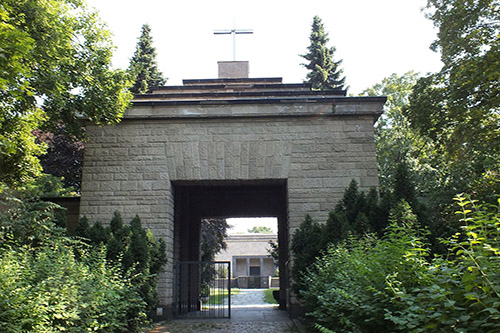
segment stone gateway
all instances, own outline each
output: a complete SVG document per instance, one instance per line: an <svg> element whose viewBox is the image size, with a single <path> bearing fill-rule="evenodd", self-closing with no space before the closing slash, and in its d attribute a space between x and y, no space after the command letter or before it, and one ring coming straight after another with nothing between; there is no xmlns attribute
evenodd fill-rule
<svg viewBox="0 0 500 333"><path fill-rule="evenodd" d="M353 178L363 190L378 185L373 124L381 114L386 97L346 97L345 90L313 91L308 84L284 84L280 78L247 78L247 64L221 62L219 66L229 66L218 71L228 76L215 79L184 80L182 86L158 87L149 94L137 95L121 123L115 126L99 127L90 124L86 127L88 139L85 150L80 212L92 221L109 221L114 211L119 210L126 221L138 214L144 226L166 241L168 262L159 284L160 306L164 315L170 314L174 303L175 263L179 261L200 261L200 219L208 217L252 217L273 216L278 218L278 238L280 246L280 306L294 315L296 302L290 293L288 244L291 236L307 214L323 223ZM239 68L244 68L242 75L235 73Z"/></svg>

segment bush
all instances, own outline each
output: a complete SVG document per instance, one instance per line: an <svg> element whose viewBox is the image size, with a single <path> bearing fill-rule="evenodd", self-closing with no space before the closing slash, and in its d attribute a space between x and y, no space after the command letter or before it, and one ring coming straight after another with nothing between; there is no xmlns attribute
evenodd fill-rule
<svg viewBox="0 0 500 333"><path fill-rule="evenodd" d="M65 230L56 225L54 211L60 207L53 203L27 199L23 200L15 197L8 197L4 198L0 198L0 234L0 247L28 245L35 247L46 243L50 243L54 240L65 236Z"/></svg>
<svg viewBox="0 0 500 333"><path fill-rule="evenodd" d="M384 198L385 201L379 200L378 191L372 187L366 195L363 191L359 191L357 182L353 179L350 184L346 189L342 198L336 206L334 210L329 213L323 238L323 242L326 248L329 243L336 243L346 239L351 235L361 236L366 233L375 232L381 236L388 223L388 214L390 209L393 204L392 202L387 203L386 201L394 201L393 197L389 195Z"/></svg>
<svg viewBox="0 0 500 333"><path fill-rule="evenodd" d="M148 322L145 312L146 306L137 289L129 279L123 277L119 268L106 260L104 249L91 249L86 245L65 236L63 230L55 226L51 219L51 205L46 203L12 200L10 206L0 217L0 332L46 332L65 331L76 332L85 331L108 332L137 332Z"/></svg>
<svg viewBox="0 0 500 333"><path fill-rule="evenodd" d="M119 212L115 212L111 220L109 227L104 227L100 222L96 222L90 228L87 218L83 217L80 221L75 232L77 236L84 238L88 238L88 242L96 249L103 245L106 250L106 258L120 267L123 278L130 278L132 284L136 286L139 292L141 297L147 305L147 311L150 312L158 304L157 295L157 284L158 276L162 270L166 262L166 243L161 239L157 240L151 231L147 230L142 227L140 218L137 216L132 219L129 226L124 226L122 218Z"/></svg>
<svg viewBox="0 0 500 333"><path fill-rule="evenodd" d="M94 252L81 256L77 261L72 249L62 244L41 247L35 250L28 247L4 250L1 254L0 287L2 291L0 298L0 331L5 332L33 331L40 332L90 330L104 332L137 332L146 322L145 305L138 293L128 280L123 279L116 268L106 264L103 252Z"/></svg>
<svg viewBox="0 0 500 333"><path fill-rule="evenodd" d="M323 227L318 222L314 221L308 214L305 219L294 233L291 244L291 249L294 260L291 272L294 284L293 285L294 291L304 290L305 286L302 279L306 272L306 270L320 254L323 249L323 245L322 241L323 237Z"/></svg>
<svg viewBox="0 0 500 333"><path fill-rule="evenodd" d="M413 283L425 262L424 258L427 253L422 246L415 217L406 202L402 202L392 211L390 225L384 238L380 239L375 235L369 234L360 239L356 238L351 238L336 245L332 244L323 257L319 258L306 275L305 283L309 288L300 292L309 316L320 330L326 331L335 329L340 332L369 332L382 331L391 332L394 325L384 318L385 313L384 308L388 305L380 294L385 290L387 277L395 275L404 276L407 283ZM408 212L403 220L398 220L394 217L403 211Z"/></svg>
<svg viewBox="0 0 500 333"><path fill-rule="evenodd" d="M489 332L497 332L500 325L500 198L497 205L485 204L479 204L475 201L463 196L457 196L456 200L461 209L456 213L461 216L462 230L444 243L450 251L446 257L438 257L432 261L428 269L429 283L410 289L395 288L394 297L398 299L402 306L399 310L387 312L386 317L397 325L398 330L405 331L410 330L415 332L432 331ZM402 282L395 279L388 284L398 286Z"/></svg>
<svg viewBox="0 0 500 333"><path fill-rule="evenodd" d="M391 211L390 224L384 236L367 235L361 239L351 239L329 247L327 253L309 269L304 282L309 288L300 292L310 319L314 322L317 329L323 332L418 332L430 331L449 332L496 332L500 326L500 215L500 203L496 206L478 204L463 197L457 197L463 224L461 232L445 242L450 252L445 256L428 260L429 248L422 241L426 234L416 225L416 218L408 204L403 202Z"/></svg>
<svg viewBox="0 0 500 333"><path fill-rule="evenodd" d="M307 215L297 230L293 234L291 242L291 249L293 256L293 265L291 271L291 275L293 279L293 287L296 292L307 288L307 284L303 284L303 278L308 268L310 269L316 258L326 251L329 245L338 243L350 237L359 237L370 232L374 232L381 233L383 229L387 226L387 215L379 202L378 194L375 188L371 188L367 195L358 189L358 185L356 181L352 180L349 186L345 191L343 197L336 206L334 211L331 211L325 225L320 224ZM297 296L301 297L300 292Z"/></svg>

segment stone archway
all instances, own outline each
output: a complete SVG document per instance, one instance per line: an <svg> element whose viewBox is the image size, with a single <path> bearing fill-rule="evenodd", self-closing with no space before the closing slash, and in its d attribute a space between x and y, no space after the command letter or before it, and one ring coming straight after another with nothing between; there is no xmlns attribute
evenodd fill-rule
<svg viewBox="0 0 500 333"><path fill-rule="evenodd" d="M125 113L123 121L115 126L100 127L87 123L87 139L83 167L80 212L92 221L109 221L114 211L120 211L124 219L131 219L138 213L144 225L166 241L168 262L158 287L160 305L158 313L168 316L173 299L174 262L180 258L195 258L198 254L199 234L196 219L185 214L192 209L192 214L206 216L278 216L280 220L279 234L282 251L288 250L288 240L307 214L317 221L326 221L329 211L333 208L352 179L356 179L362 190L378 185L373 124L382 112L386 97L347 97L344 90L316 91L307 83L292 84L282 83L281 78L262 78L233 77L216 79L184 80L183 85L160 87L147 94L135 96L132 107ZM287 292L286 308L294 316L297 302ZM265 201L267 191L278 191L279 203L269 206L276 199L270 194ZM283 287L290 284L288 277L283 273ZM232 205L222 205L223 201L231 201ZM279 207L277 214L270 211Z"/></svg>

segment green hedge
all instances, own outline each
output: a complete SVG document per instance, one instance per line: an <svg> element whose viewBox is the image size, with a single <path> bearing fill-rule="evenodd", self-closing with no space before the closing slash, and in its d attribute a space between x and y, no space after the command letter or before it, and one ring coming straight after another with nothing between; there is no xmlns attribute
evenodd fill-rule
<svg viewBox="0 0 500 333"><path fill-rule="evenodd" d="M80 253L78 261L72 249L65 244L51 244L35 249L25 246L18 248L4 249L0 254L0 332L49 332L60 331L79 332L83 331L118 332L135 332L146 323L145 304L129 281L123 279L117 268L106 264L104 252Z"/></svg>
<svg viewBox="0 0 500 333"><path fill-rule="evenodd" d="M123 274L120 266L106 259L106 250L102 247L93 248L84 243L66 236L65 231L55 225L53 211L55 205L34 200L22 200L10 198L0 201L3 205L0 216L0 332L80 332L84 331L105 332L139 332L148 322L146 314L147 305L140 294L140 290Z"/></svg>
<svg viewBox="0 0 500 333"><path fill-rule="evenodd" d="M161 239L157 239L149 229L142 228L141 219L137 215L130 221L129 225L124 225L120 214L117 210L113 216L108 227L104 227L100 222L95 222L90 228L87 218L83 217L80 221L75 231L75 236L79 237L96 249L104 247L106 251L106 259L120 267L123 278L129 277L147 306L147 312L151 313L158 303L157 287L158 277L167 261L166 256L166 243Z"/></svg>
<svg viewBox="0 0 500 333"><path fill-rule="evenodd" d="M329 247L326 254L318 259L304 279L307 288L300 291L310 318L320 332L499 332L500 322L500 206L482 205L462 197L457 197L463 224L461 232L445 242L449 252L447 256L438 256L429 260L429 248L423 241L425 234L418 226L409 206L403 202L392 211L388 229L382 238L371 235L358 239L352 239Z"/></svg>

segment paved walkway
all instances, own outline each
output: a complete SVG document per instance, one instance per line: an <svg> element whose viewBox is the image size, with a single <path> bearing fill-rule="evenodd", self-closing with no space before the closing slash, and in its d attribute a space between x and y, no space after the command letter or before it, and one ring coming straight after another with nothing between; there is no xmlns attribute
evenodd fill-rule
<svg viewBox="0 0 500 333"><path fill-rule="evenodd" d="M240 289L240 293L231 296L231 319L195 319L175 320L161 324L149 333L177 333L200 332L205 333L216 332L220 333L233 332L246 332L244 333L271 332L281 333L288 332L298 332L289 317L286 311L279 310L277 304L268 304L264 302L264 296L263 289Z"/></svg>

